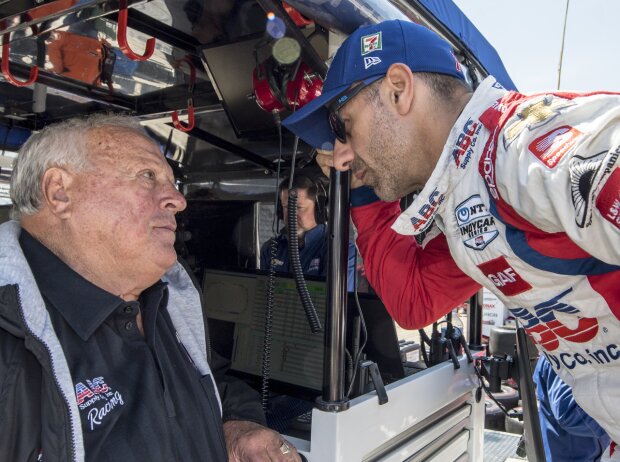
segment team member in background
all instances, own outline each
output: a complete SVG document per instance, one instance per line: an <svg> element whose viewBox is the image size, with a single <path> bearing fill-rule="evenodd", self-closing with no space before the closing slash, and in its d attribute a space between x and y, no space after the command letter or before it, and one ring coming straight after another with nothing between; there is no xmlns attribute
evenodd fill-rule
<svg viewBox="0 0 620 462"><path fill-rule="evenodd" d="M558 375L571 386L576 401L616 441L620 440L620 265L620 95L607 93L586 94L550 93L529 96L505 90L492 76L484 80L473 94L448 43L428 29L410 22L388 21L358 29L341 45L329 69L322 95L287 118L283 124L313 146L332 151L334 166L341 170L352 169L356 185L367 185L352 192L352 213L369 281L393 316L405 328L421 328L441 316L484 286L496 294L520 321ZM412 205L402 214L397 200L420 189Z"/></svg>
<svg viewBox="0 0 620 462"><path fill-rule="evenodd" d="M326 207L327 203L327 195L323 185L310 179L306 176L298 174L294 176L292 186L298 190L297 211L297 232L300 262L303 274L313 276L325 276L327 271L328 252L327 219ZM279 185L279 195L280 205L277 212L279 216L284 222L284 227L276 238L277 243L275 256L272 261L276 272L292 273L293 269L289 255L288 214L289 178L285 178ZM349 246L348 277L347 282L349 291L353 291L356 265L355 259L356 255L354 243L350 241ZM261 269L269 270L271 240L262 244L260 253L261 263Z"/></svg>
<svg viewBox="0 0 620 462"><path fill-rule="evenodd" d="M276 433L260 424L265 421L256 395L241 382L222 378L220 385L221 403L214 376L216 358L212 357L206 342L200 294L177 259L174 248L176 216L187 204L176 188L172 170L154 142L150 140L136 120L113 116L95 116L51 126L32 136L21 149L14 168L10 189L15 219L0 226L0 447L0 459L8 461L244 461L300 461L297 451Z"/></svg>

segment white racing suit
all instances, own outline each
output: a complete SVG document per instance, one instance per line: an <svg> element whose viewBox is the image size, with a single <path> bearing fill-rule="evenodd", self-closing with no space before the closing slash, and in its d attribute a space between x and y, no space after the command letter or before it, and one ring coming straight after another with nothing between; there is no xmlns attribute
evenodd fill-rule
<svg viewBox="0 0 620 462"><path fill-rule="evenodd" d="M620 94L603 93L583 95L562 93L528 96L504 90L493 78L487 78L476 91L455 124L432 176L414 202L391 227L400 234L421 235L425 231L422 248L437 236L437 228L445 234L452 257L463 272L496 294L522 324L559 376L573 388L574 397L581 407L601 425L616 442L620 441L620 238Z"/></svg>

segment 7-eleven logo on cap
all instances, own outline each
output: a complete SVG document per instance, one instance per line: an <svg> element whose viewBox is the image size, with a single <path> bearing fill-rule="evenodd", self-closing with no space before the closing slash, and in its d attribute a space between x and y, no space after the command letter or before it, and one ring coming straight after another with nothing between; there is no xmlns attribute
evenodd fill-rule
<svg viewBox="0 0 620 462"><path fill-rule="evenodd" d="M382 32L377 33L361 37L361 54L364 55L375 51L382 50Z"/></svg>

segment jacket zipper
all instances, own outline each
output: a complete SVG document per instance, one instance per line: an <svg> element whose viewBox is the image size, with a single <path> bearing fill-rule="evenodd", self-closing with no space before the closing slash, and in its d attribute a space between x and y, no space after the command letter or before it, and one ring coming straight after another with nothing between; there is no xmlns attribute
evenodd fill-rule
<svg viewBox="0 0 620 462"><path fill-rule="evenodd" d="M17 294L19 309L19 314L25 328L30 336L36 340L46 351L52 367L52 374L57 390L63 398L66 406L66 414L69 424L72 438L69 442L71 460L77 462L76 457L74 440L76 436L74 424L68 406L69 401L61 388L55 373L54 358L47 344L31 330L26 320L23 307L20 290L18 285L15 285ZM45 460L45 454L43 454L43 460Z"/></svg>

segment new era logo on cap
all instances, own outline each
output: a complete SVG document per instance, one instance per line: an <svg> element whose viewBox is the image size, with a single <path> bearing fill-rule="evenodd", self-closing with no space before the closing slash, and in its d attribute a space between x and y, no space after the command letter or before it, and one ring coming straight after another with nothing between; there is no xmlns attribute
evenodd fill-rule
<svg viewBox="0 0 620 462"><path fill-rule="evenodd" d="M382 62L380 58L378 57L364 57L364 63L365 69L367 69L372 66L378 64Z"/></svg>
<svg viewBox="0 0 620 462"><path fill-rule="evenodd" d="M373 34L364 36L361 37L361 52L362 56L370 53L375 51L382 50L382 32L378 32Z"/></svg>

